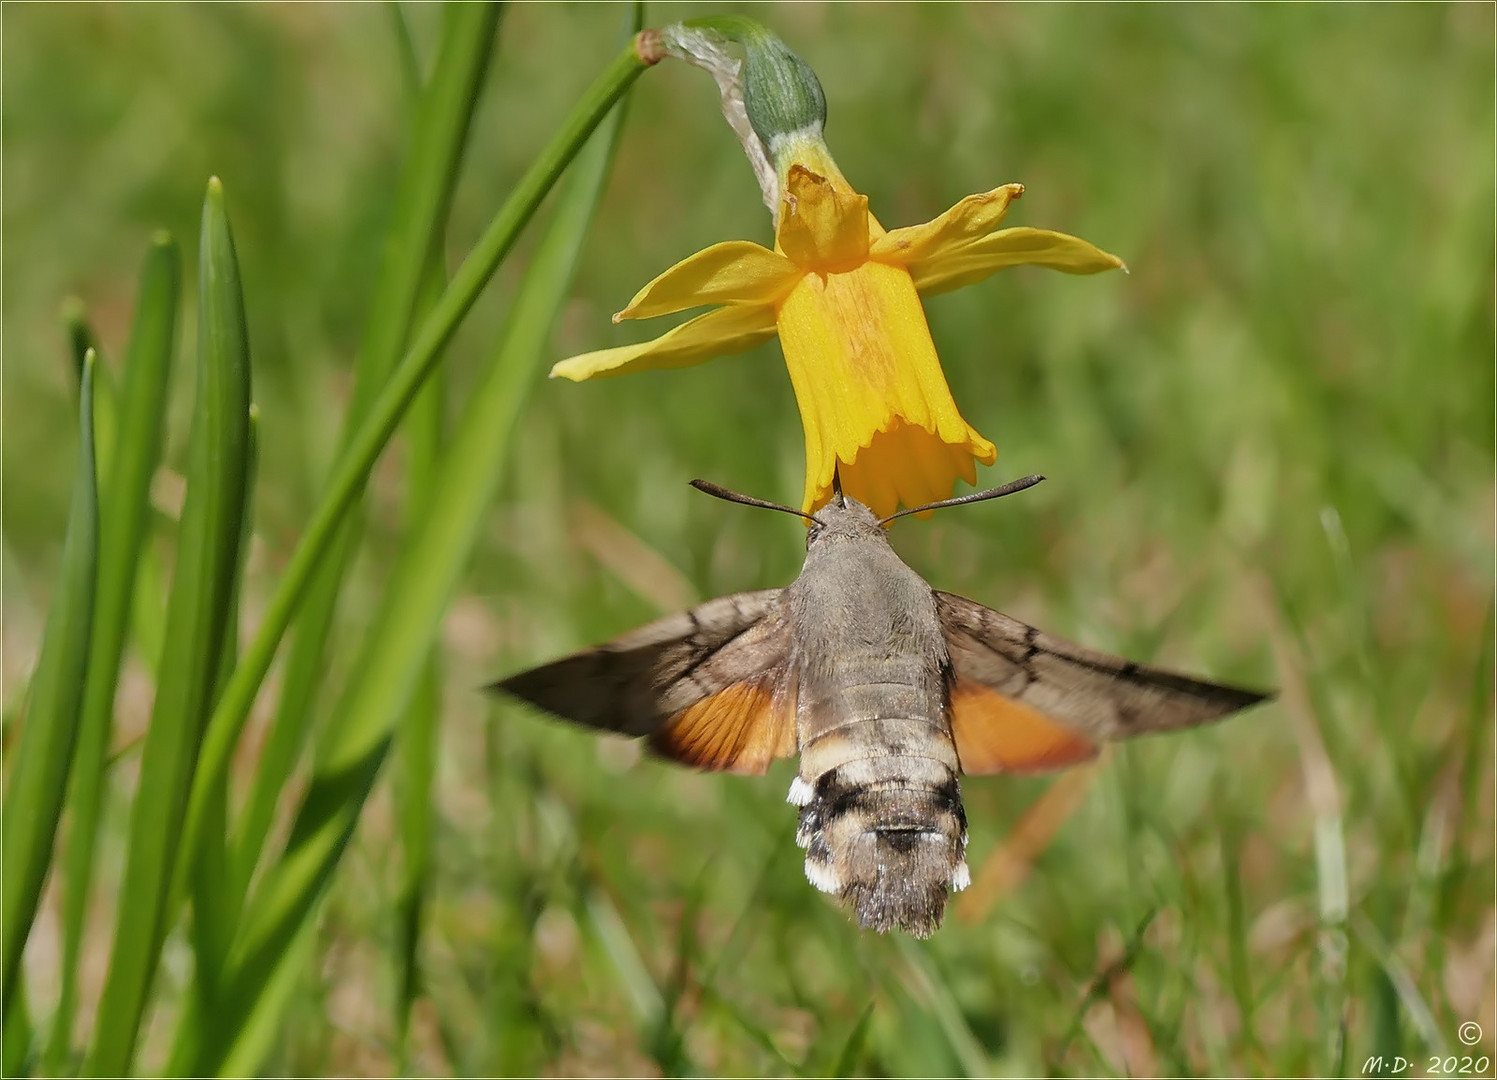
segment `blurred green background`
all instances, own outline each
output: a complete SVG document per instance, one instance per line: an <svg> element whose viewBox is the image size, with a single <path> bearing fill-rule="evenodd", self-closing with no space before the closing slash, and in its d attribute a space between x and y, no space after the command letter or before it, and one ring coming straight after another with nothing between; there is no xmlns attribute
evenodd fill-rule
<svg viewBox="0 0 1497 1080"><path fill-rule="evenodd" d="M932 582L1089 645L1228 681L1281 687L1281 700L1218 728L1128 746L1076 779L978 779L965 785L975 885L928 944L863 935L802 877L784 763L764 779L695 776L481 697L481 683L714 594L787 583L802 559L801 525L708 500L685 486L696 475L774 500L799 502L803 441L777 345L689 370L535 389L485 541L448 619L436 868L411 1069L437 1073L1302 1073L1360 1069L1366 1055L1459 1053L1458 1024L1481 1022L1492 1051L1493 13L1491 6L744 6L808 59L826 85L831 150L887 227L928 220L965 194L1016 180L1028 187L1008 221L1072 232L1124 257L1133 273L1082 279L1023 268L929 303L930 326L962 413L1000 448L985 483L1042 471L1050 481L1019 498L900 523L893 543ZM153 228L169 227L192 256L204 180L223 177L244 271L262 446L244 618L251 626L316 497L333 453L398 164L402 95L392 10L370 5L47 5L6 5L4 32L4 681L9 706L34 661L62 534L77 439L60 303L80 296L112 362L123 352L140 258ZM639 80L609 190L547 361L659 332L660 324L615 329L607 317L658 271L715 240L771 236L752 176L703 73L669 62ZM392 1070L393 819L381 790L343 863L274 1071L380 1073ZM448 234L452 264L612 50L620 12L609 5L516 5L506 14ZM398 444L374 477L370 537L343 597L327 701L387 578L401 530ZM149 712L151 674L133 659L123 679L90 1005L99 988L138 738ZM501 324L518 261L480 303L447 356L456 403ZM28 957L34 1011L49 997L46 916ZM180 462L192 396L178 379L166 461ZM435 11L405 11L421 50L433 44ZM653 25L726 7L654 5ZM168 466L155 489L168 516L181 487ZM256 768L254 727L235 767L240 782ZM161 978L168 1007L185 974L169 960Z"/></svg>

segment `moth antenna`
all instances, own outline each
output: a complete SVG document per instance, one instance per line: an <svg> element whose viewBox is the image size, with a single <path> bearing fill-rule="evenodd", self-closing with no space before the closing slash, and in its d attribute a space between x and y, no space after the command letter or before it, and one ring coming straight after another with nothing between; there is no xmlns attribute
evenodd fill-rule
<svg viewBox="0 0 1497 1080"><path fill-rule="evenodd" d="M840 469L838 465L834 463L834 474L832 480L833 492L837 500L839 508L845 508L846 504L840 477Z"/></svg>
<svg viewBox="0 0 1497 1080"><path fill-rule="evenodd" d="M815 524L823 524L815 515L784 505L771 502L735 492L703 479L692 479L689 484L698 490L723 500L754 507L769 509L787 513L803 518Z"/></svg>
<svg viewBox="0 0 1497 1080"><path fill-rule="evenodd" d="M1034 486L1043 481L1045 477L1037 474L1021 478L995 488L950 499L930 503L920 506L901 510L878 521L881 526L901 517L926 511L984 501L1012 494Z"/></svg>

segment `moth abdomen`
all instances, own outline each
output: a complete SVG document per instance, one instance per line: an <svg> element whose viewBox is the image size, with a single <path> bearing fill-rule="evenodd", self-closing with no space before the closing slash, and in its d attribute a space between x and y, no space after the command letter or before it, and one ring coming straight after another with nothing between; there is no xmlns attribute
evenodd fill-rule
<svg viewBox="0 0 1497 1080"><path fill-rule="evenodd" d="M959 856L960 845L949 833L928 831L874 830L860 834L847 843L843 853L851 879L844 882L839 897L851 906L861 928L881 933L898 928L917 938L928 938L941 924L950 891L966 866Z"/></svg>
<svg viewBox="0 0 1497 1080"><path fill-rule="evenodd" d="M965 861L966 823L956 774L945 762L931 757L887 756L857 759L826 771L813 786L798 778L791 800L804 799L796 841L806 849L807 880L823 891L834 893L851 905L861 926L881 933L899 927L917 937L927 937L940 925L950 889L964 887L970 879Z"/></svg>

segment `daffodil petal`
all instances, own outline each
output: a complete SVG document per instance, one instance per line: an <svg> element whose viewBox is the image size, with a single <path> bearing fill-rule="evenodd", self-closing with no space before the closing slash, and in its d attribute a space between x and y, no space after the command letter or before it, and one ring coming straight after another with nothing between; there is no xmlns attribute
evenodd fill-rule
<svg viewBox="0 0 1497 1080"><path fill-rule="evenodd" d="M803 271L787 258L751 241L736 240L716 244L698 252L664 272L639 291L624 310L614 316L614 320L652 317L704 305L774 304L787 293Z"/></svg>
<svg viewBox="0 0 1497 1080"><path fill-rule="evenodd" d="M1008 267L1027 264L1039 265L1075 274L1090 274L1126 267L1122 260L1077 237L1047 230L1020 227L1000 231L969 244L956 253L934 257L910 264L908 269L921 295L931 295L966 286Z"/></svg>
<svg viewBox="0 0 1497 1080"><path fill-rule="evenodd" d="M1015 183L966 197L938 217L923 224L893 230L870 245L869 258L901 266L951 254L994 231L1002 221L1012 201L1024 193L1023 185Z"/></svg>
<svg viewBox="0 0 1497 1080"><path fill-rule="evenodd" d="M793 262L804 269L823 271L848 270L867 259L870 240L867 196L837 190L830 180L796 163L789 170L777 234L778 247Z"/></svg>
<svg viewBox="0 0 1497 1080"><path fill-rule="evenodd" d="M774 336L776 332L775 310L769 306L735 306L720 308L685 322L661 336L646 342L583 354L557 363L551 370L551 376L581 381L597 377L608 377L636 372L689 366L717 356L741 352Z"/></svg>

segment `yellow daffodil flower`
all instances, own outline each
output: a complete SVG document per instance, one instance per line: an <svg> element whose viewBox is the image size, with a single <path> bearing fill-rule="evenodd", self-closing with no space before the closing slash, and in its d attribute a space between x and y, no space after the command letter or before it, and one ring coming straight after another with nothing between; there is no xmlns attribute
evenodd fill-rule
<svg viewBox="0 0 1497 1080"><path fill-rule="evenodd" d="M974 283L1003 268L1030 263L1083 275L1124 266L1121 260L1075 237L1039 229L998 227L1023 186L1015 183L966 197L931 222L887 232L868 211L868 199L852 189L826 150L818 121L789 131L761 133L778 174L780 197L774 250L743 240L720 242L680 262L644 287L614 319L655 317L705 305L715 308L650 341L576 356L555 365L551 374L574 380L690 365L747 349L778 334L803 421L807 457L803 509L811 512L829 498L836 469L844 490L881 515L950 496L956 478L975 483L975 462L994 463L997 449L961 417L945 380L919 298Z"/></svg>

